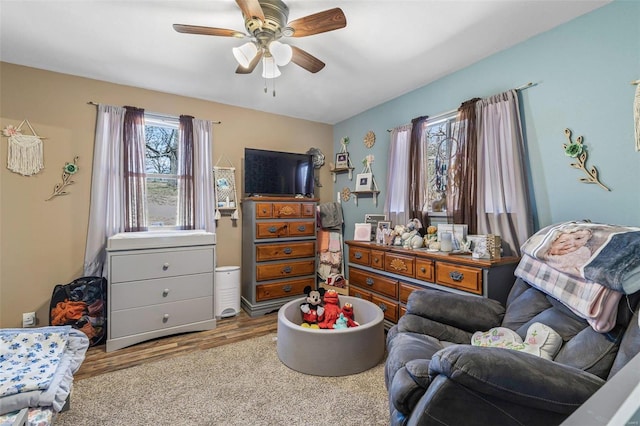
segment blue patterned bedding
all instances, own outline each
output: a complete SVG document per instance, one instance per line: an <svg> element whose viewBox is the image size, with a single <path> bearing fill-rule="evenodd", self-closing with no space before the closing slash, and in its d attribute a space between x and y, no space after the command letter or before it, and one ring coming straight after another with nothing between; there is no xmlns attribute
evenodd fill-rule
<svg viewBox="0 0 640 426"><path fill-rule="evenodd" d="M80 368L90 341L85 334L69 326L59 326L28 329L0 329L0 415L27 407L52 407L56 412L61 410L70 392L74 373Z"/></svg>

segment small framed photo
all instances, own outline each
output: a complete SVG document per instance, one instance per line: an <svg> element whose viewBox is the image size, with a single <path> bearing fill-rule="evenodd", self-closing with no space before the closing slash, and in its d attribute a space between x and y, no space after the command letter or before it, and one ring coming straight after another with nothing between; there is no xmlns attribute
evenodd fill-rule
<svg viewBox="0 0 640 426"><path fill-rule="evenodd" d="M371 223L355 223L354 236L354 241L370 241L371 233Z"/></svg>
<svg viewBox="0 0 640 426"><path fill-rule="evenodd" d="M389 235L391 231L391 222L387 221L379 221L377 224L375 241L379 244L385 244L385 236Z"/></svg>
<svg viewBox="0 0 640 426"><path fill-rule="evenodd" d="M356 191L370 191L372 187L372 177L373 179L372 173L360 173L362 174L357 174L356 185Z"/></svg>
<svg viewBox="0 0 640 426"><path fill-rule="evenodd" d="M335 169L344 169L348 168L349 164L349 156L348 152L341 152L343 153L338 153L336 154L336 158Z"/></svg>

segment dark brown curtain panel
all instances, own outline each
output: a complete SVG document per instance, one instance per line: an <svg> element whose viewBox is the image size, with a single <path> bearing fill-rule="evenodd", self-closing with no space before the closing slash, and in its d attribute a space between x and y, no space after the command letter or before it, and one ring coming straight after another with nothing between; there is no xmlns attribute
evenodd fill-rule
<svg viewBox="0 0 640 426"><path fill-rule="evenodd" d="M410 187L409 194L409 205L410 219L417 218L424 224L426 223L425 213L423 211L427 183L426 178L425 163L423 160L423 139L428 116L413 118L412 123L409 160L409 183Z"/></svg>
<svg viewBox="0 0 640 426"><path fill-rule="evenodd" d="M177 172L178 178L178 222L177 224L180 229L195 229L194 183L194 142L193 121L194 117L186 115L181 115L179 122L178 163L178 168Z"/></svg>
<svg viewBox="0 0 640 426"><path fill-rule="evenodd" d="M123 129L123 163L125 220L124 227L125 232L148 231L146 216L146 193L145 170L145 155L146 149L144 123L144 109L126 106Z"/></svg>
<svg viewBox="0 0 640 426"><path fill-rule="evenodd" d="M476 209L477 201L477 136L476 103L481 99L475 98L462 103L458 111L458 119L454 130L455 150L452 154L450 161L447 191L447 208L455 224L468 224L468 234L477 234L477 213Z"/></svg>

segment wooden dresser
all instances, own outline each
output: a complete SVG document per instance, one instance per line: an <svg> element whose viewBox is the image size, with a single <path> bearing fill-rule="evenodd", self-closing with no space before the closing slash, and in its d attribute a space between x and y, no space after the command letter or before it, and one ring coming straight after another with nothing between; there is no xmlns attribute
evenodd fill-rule
<svg viewBox="0 0 640 426"><path fill-rule="evenodd" d="M242 292L241 303L244 310L253 317L277 310L288 301L303 295L305 286L315 287L316 267L316 199L302 198L257 197L244 199L242 203L243 222L242 263Z"/></svg>
<svg viewBox="0 0 640 426"><path fill-rule="evenodd" d="M172 334L213 329L216 325L214 310L215 234L198 231L171 231L167 232L134 232L117 234L109 239L107 247L108 293L108 310L106 351L108 352L147 340Z"/></svg>
<svg viewBox="0 0 640 426"><path fill-rule="evenodd" d="M347 241L349 265L348 274L350 295L363 298L376 304L385 312L385 321L389 324L395 324L406 311L405 307L409 294L416 289L425 288L434 288L444 291L488 297L504 303L515 279L514 273L519 257L507 257L494 260L474 259L469 255L450 255L438 252L429 252L424 249L406 249L401 247L380 245L368 242Z"/></svg>

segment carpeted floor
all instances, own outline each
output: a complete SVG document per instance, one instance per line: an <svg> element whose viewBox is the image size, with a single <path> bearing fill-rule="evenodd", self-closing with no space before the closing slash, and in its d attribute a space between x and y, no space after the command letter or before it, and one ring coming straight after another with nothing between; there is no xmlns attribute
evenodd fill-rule
<svg viewBox="0 0 640 426"><path fill-rule="evenodd" d="M55 426L101 425L389 425L387 394L384 384L384 363L360 374L341 377L321 377L305 375L290 369L281 363L277 356L275 334L264 336L191 354L142 365L82 380L75 381L70 410L59 415ZM326 362L340 362L340 358L348 356L336 348L336 357Z"/></svg>

